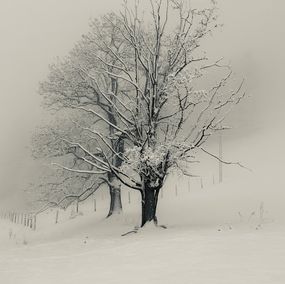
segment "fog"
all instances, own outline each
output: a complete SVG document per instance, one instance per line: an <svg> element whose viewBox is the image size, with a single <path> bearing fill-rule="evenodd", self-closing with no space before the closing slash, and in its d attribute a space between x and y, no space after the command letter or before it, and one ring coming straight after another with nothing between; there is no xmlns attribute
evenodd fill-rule
<svg viewBox="0 0 285 284"><path fill-rule="evenodd" d="M0 196L3 200L16 194L19 200L19 193L26 166L29 164L29 137L35 126L40 123L43 114L40 105L40 98L37 93L38 83L46 77L48 70L48 65L54 61L56 57L66 55L73 45L88 28L89 19L105 13L113 9L119 9L122 1L114 0L80 0L75 1L65 0L58 1L54 0L0 0L0 31L1 35L0 56L0 92L1 96L0 115L0 127L1 131L0 150ZM285 39L283 13L285 9L285 2L281 0L270 1L260 0L242 1L228 0L219 0L220 22L224 24L223 28L207 41L208 45L204 48L214 57L224 57L230 60L235 68L249 77L248 97L234 112L230 120L234 128L230 135L236 138L263 132L264 137L273 133L272 128L278 129L277 134L272 140L284 139L284 113L283 108L285 101L283 93L284 61Z"/></svg>

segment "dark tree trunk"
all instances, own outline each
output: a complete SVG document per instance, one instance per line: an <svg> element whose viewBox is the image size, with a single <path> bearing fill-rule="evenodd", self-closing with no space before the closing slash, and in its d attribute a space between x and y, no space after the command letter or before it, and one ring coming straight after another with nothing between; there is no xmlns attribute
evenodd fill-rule
<svg viewBox="0 0 285 284"><path fill-rule="evenodd" d="M113 215L114 214L120 214L122 211L121 193L121 186L119 185L115 186L110 184L109 187L110 199L110 203L109 214L108 212L107 218Z"/></svg>
<svg viewBox="0 0 285 284"><path fill-rule="evenodd" d="M156 213L158 198L160 188L156 187L157 188L148 187L150 186L146 185L144 187L144 192L142 195L142 218L141 227L143 227L146 223L150 222L154 222L155 225L157 225L157 218Z"/></svg>
<svg viewBox="0 0 285 284"><path fill-rule="evenodd" d="M121 183L118 179L113 173L109 173L108 176L108 181L110 197L110 205L109 212L107 216L107 218L113 215L114 214L119 214L122 212L121 191ZM122 154L124 151L124 139L120 138L116 141L112 141L113 145L113 148L117 150L115 151L119 154ZM114 165L119 169L122 164L122 160L119 155L115 156L113 161ZM112 116L110 120L114 125L115 123L115 119L114 121ZM112 133L113 129L110 129L110 133Z"/></svg>

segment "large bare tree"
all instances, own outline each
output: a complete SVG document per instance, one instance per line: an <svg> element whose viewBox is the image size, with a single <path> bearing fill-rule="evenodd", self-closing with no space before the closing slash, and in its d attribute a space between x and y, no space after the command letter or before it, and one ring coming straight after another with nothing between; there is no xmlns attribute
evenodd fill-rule
<svg viewBox="0 0 285 284"><path fill-rule="evenodd" d="M142 9L137 1L132 8L126 2L121 13L112 13L92 22L90 30L75 47L59 69L53 68L47 81L43 85L42 91L47 103L61 105L75 110L82 114L94 117L92 123L82 124L75 121L74 125L95 141L96 147L90 148L87 141L78 142L76 137L64 142L81 150L81 154L89 156L83 160L94 168L84 173L98 175L107 174L109 183L113 179L141 193L142 203L142 226L151 221L157 224L156 211L159 193L171 168L175 167L187 174L187 165L193 161L198 150L208 152L203 146L209 137L216 131L224 129L223 122L226 116L233 106L238 103L244 95L242 80L234 80L231 68L223 63L222 59L210 61L201 47L204 40L217 26L215 1L211 1L210 8L195 9L183 1L169 0L149 0L149 8ZM83 172L75 166L71 167L57 163L58 167L73 173Z"/></svg>

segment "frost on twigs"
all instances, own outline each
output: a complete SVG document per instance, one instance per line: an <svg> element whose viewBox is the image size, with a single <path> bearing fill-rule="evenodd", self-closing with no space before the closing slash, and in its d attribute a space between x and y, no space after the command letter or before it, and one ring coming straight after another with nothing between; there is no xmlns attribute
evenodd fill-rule
<svg viewBox="0 0 285 284"><path fill-rule="evenodd" d="M77 113L72 129L64 133L56 131L64 140L64 154L69 151L74 160L73 165L64 159L56 165L70 174L81 175L89 179L91 175L99 176L109 185L112 178L116 178L118 182L141 193L144 220L141 224L157 219L155 215L159 193L170 170L174 168L183 169L186 163L195 160L196 151L204 145L213 133L220 130L225 118L235 104L239 103L244 96L243 81L233 81L234 73L224 60L209 59L203 47L206 38L217 29L217 10L215 0L207 7L193 7L186 1L147 1L145 11L137 0L132 7L125 2L121 12L107 14L98 19L91 21L89 30L64 60L60 60L52 66L47 80L41 84L40 90L48 107Z"/></svg>

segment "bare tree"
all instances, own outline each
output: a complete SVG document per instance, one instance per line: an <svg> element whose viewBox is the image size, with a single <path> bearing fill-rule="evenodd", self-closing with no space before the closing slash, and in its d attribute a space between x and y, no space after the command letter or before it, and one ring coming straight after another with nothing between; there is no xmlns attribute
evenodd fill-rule
<svg viewBox="0 0 285 284"><path fill-rule="evenodd" d="M40 92L45 99L45 105L50 109L60 112L70 109L78 113L79 107L91 107L95 109L112 122L112 125L103 125L101 128L102 136L108 143L105 148L106 153L109 151L112 156L112 151L124 153L124 142L123 135L119 136L115 134L116 130L113 125L117 125L117 110L102 96L101 91L94 83L89 81L86 77L81 66L99 66L101 62L98 56L94 56L94 46L90 45L89 37L95 32L91 31L72 51L68 57L50 66L50 74L48 79L40 85ZM111 216L114 213L120 213L122 209L121 194L121 184L112 171L105 173L101 169L99 178L109 185L110 197L110 208L107 217ZM103 22L100 26L100 30L104 35L104 41L108 41L110 46L118 51L121 44L119 39L117 39L114 27L107 22ZM116 92L116 80L107 77L100 81L101 87L107 92ZM72 142L68 139L60 139L72 148L84 152L84 155L89 155L89 159L94 159L93 155L102 155L94 152L88 154L82 148L82 144ZM123 161L120 156L114 155L110 158L110 162L116 167L120 167ZM87 128L77 122L73 121L73 126L78 128L83 132L87 132ZM100 116L95 119L91 120L93 124L102 124L103 119ZM102 53L104 57L108 57L109 51L101 50L97 48L97 51ZM91 23L92 30L99 23L95 21ZM90 132L87 136L88 141L92 140L91 134L95 134ZM110 66L109 71L114 71ZM89 126L93 125L89 121ZM89 166L93 163L89 161Z"/></svg>
<svg viewBox="0 0 285 284"><path fill-rule="evenodd" d="M65 209L73 203L76 202L78 209L78 203L84 201L95 193L105 182L100 176L90 174L87 172L93 169L92 165L84 163L84 159L89 158L87 154L79 150L76 146L70 145L65 142L71 137L76 138L78 142L82 140L87 141L87 137L77 129L73 127L73 122L57 118L56 120L47 125L39 127L33 136L32 145L32 151L33 155L39 162L39 169L34 175L34 181L30 183L28 191L32 197L33 202L37 204L36 208L40 211L48 209L50 207L60 207ZM76 172L65 171L64 169L56 169L49 164L56 161L60 163L64 163L70 167L75 167L81 170ZM88 144L89 148L95 145ZM94 141L88 141L91 143Z"/></svg>
<svg viewBox="0 0 285 284"><path fill-rule="evenodd" d="M112 13L92 22L90 32L86 34L73 50L60 69L52 70L49 79L43 86L43 92L47 103L58 103L94 118L93 122L88 125L74 124L96 142L96 148L88 149L86 141L78 142L75 137L65 143L75 146L90 157L83 161L95 167L88 172L95 175L105 173L114 177L121 183L141 193L142 201L142 226L151 221L157 224L156 211L159 193L171 168L177 168L188 174L186 165L194 161L196 152L202 148L210 135L225 128L222 124L227 114L235 104L239 103L243 96L243 81L238 82L233 80L233 72L229 66L222 63L222 58L211 63L200 46L204 40L217 26L215 1L210 7L201 10L193 8L183 1L166 0L149 1L148 14L142 10L137 1L132 9L125 3L122 12L118 14ZM70 172L80 173L80 168L57 164L58 167ZM96 99L96 104L89 102Z"/></svg>

